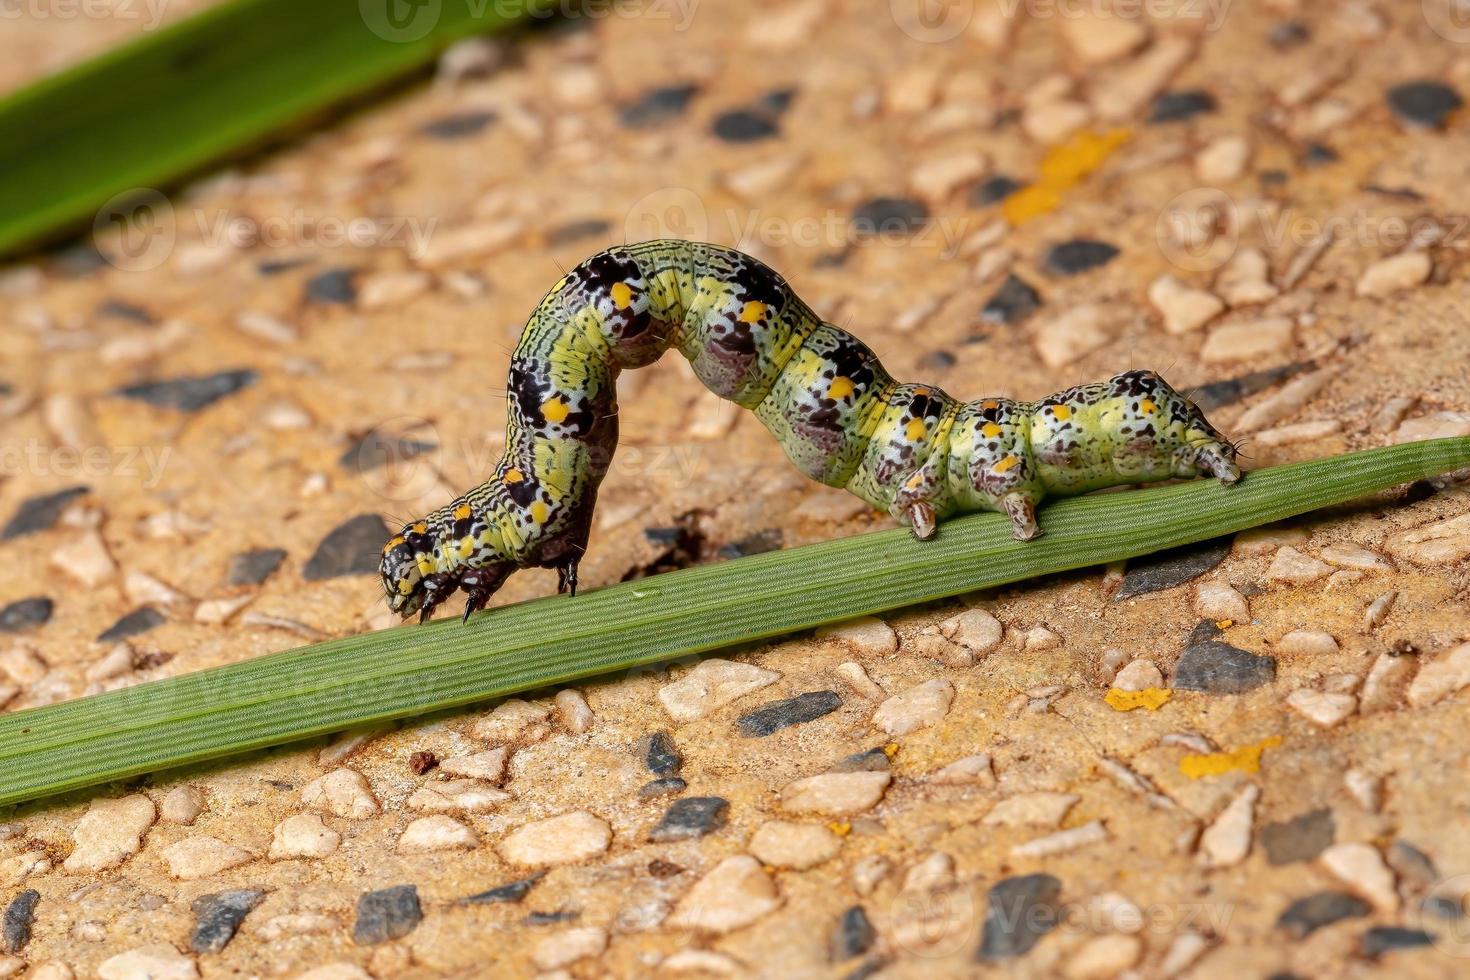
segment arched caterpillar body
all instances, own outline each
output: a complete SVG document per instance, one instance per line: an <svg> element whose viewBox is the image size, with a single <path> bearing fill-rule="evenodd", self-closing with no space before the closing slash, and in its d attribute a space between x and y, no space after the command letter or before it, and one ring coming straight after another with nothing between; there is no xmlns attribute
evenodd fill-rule
<svg viewBox="0 0 1470 980"><path fill-rule="evenodd" d="M554 285L533 312L510 363L506 451L490 479L434 513L403 527L383 549L381 576L390 607L424 619L457 588L467 592L465 615L483 606L513 570L529 566L559 569L560 591L575 590L577 566L587 543L596 496L616 446L618 426L615 380L621 370L649 365L671 347L677 348L711 392L754 411L802 473L825 484L847 489L926 539L948 514L986 509L1005 512L1021 540L1040 534L1033 511L1043 497L1207 473L1229 484L1239 479L1234 449L1191 402L1150 371L1133 371L1027 403L998 397L960 403L934 386L895 382L863 342L819 317L765 264L730 248L680 241L656 241L608 249L584 261Z"/></svg>

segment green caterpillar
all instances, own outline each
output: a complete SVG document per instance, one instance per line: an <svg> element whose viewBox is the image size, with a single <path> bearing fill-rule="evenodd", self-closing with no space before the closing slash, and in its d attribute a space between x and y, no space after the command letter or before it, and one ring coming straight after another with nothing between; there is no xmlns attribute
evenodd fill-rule
<svg viewBox="0 0 1470 980"><path fill-rule="evenodd" d="M960 403L933 386L895 382L864 343L814 314L773 269L731 248L681 241L657 241L608 249L587 259L554 285L532 314L510 363L506 452L489 480L393 536L384 547L380 573L391 609L425 619L458 588L467 594L464 616L482 607L512 572L521 567L557 568L560 591L576 590L578 562L585 551L598 490L618 441L615 380L619 371L648 365L674 346L712 392L755 412L802 473L825 484L847 489L927 539L951 513L993 509L1008 514L1019 540L1039 535L1034 508L1046 495L1070 495L1110 486L1210 474L1229 484L1239 479L1235 450L1193 404L1151 371L1133 371L1029 403L996 398Z"/></svg>

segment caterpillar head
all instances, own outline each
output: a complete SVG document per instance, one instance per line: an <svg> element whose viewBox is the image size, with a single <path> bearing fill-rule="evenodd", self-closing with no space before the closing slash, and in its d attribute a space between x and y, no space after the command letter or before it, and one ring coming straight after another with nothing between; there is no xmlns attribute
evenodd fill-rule
<svg viewBox="0 0 1470 980"><path fill-rule="evenodd" d="M391 610L406 618L418 612L428 604L432 606L436 601L429 595L439 577L435 573L434 539L424 521L406 526L384 545L380 566L380 575L387 602Z"/></svg>

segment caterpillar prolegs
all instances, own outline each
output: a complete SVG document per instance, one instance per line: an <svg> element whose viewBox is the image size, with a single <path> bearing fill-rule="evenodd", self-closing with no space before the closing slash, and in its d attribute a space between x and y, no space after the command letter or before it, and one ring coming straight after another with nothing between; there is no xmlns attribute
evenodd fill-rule
<svg viewBox="0 0 1470 980"><path fill-rule="evenodd" d="M960 403L935 386L895 382L864 343L818 316L794 294L783 278L761 262L730 248L682 241L655 241L609 249L586 260L555 284L533 312L510 362L506 451L490 479L439 510L402 528L384 547L381 570L387 600L394 611L425 618L458 588L467 594L465 616L482 607L512 572L521 567L556 568L560 591L575 590L598 490L616 446L618 427L615 381L619 371L649 365L671 347L678 349L710 391L755 412L803 474L830 486L845 488L927 539L949 514L981 510L1004 511L1020 540L1039 535L1034 509L1044 497L1205 473L1230 484L1240 478L1233 448L1193 404L1151 371L1130 371L1106 381L1074 387L1032 403L996 398Z"/></svg>

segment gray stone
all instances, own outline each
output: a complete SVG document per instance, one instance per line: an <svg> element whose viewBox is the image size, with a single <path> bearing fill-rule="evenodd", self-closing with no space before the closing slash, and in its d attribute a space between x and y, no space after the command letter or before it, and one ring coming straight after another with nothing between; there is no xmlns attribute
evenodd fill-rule
<svg viewBox="0 0 1470 980"><path fill-rule="evenodd" d="M519 903L545 875L545 870L528 877L510 882L467 897L459 901L466 904Z"/></svg>
<svg viewBox="0 0 1470 980"><path fill-rule="evenodd" d="M833 961L839 962L859 956L867 952L872 946L878 934L862 906L856 905L847 909L840 918L831 940L831 957Z"/></svg>
<svg viewBox="0 0 1470 980"><path fill-rule="evenodd" d="M1296 900L1278 917L1277 926L1289 932L1298 939L1306 937L1316 930L1347 918L1363 917L1372 913L1369 904L1353 894L1329 891L1316 893Z"/></svg>
<svg viewBox="0 0 1470 980"><path fill-rule="evenodd" d="M1434 942L1434 935L1420 929L1395 926L1377 926L1369 929L1362 935L1360 944L1363 955L1370 958L1375 958L1392 951L1410 949L1426 946Z"/></svg>
<svg viewBox="0 0 1470 980"><path fill-rule="evenodd" d="M656 775L669 776L677 774L682 765L682 757L670 735L664 731L657 731L646 736L640 741L639 752L647 769Z"/></svg>
<svg viewBox="0 0 1470 980"><path fill-rule="evenodd" d="M202 954L219 952L232 940L245 916L262 901L265 893L262 889L235 889L202 896L191 904L196 917L195 928L190 940L190 950Z"/></svg>
<svg viewBox="0 0 1470 980"><path fill-rule="evenodd" d="M649 839L656 842L664 842L697 838L717 830L724 825L728 808L728 801L720 797L690 797L678 800L671 804L658 825L650 832Z"/></svg>
<svg viewBox="0 0 1470 980"><path fill-rule="evenodd" d="M1261 828L1260 839L1270 864L1278 866L1313 859L1334 842L1335 822L1331 809L1317 809L1297 816L1289 820L1268 824Z"/></svg>
<svg viewBox="0 0 1470 980"><path fill-rule="evenodd" d="M27 889L17 895L6 909L0 924L0 950L10 954L19 953L31 939L31 929L36 907L40 898L39 892L33 889Z"/></svg>
<svg viewBox="0 0 1470 980"><path fill-rule="evenodd" d="M173 379L143 382L114 389L113 394L161 408L168 408L190 413L199 411L219 400L252 385L258 378L258 373L250 369L216 372L210 375L188 376Z"/></svg>
<svg viewBox="0 0 1470 980"><path fill-rule="evenodd" d="M1212 540L1160 552L1143 558L1130 560L1122 585L1114 596L1112 601L1119 601L1140 595L1155 592L1185 584L1219 565L1231 549L1231 539L1217 538Z"/></svg>
<svg viewBox="0 0 1470 980"><path fill-rule="evenodd" d="M1275 678L1276 662L1273 657L1256 655L1219 641L1211 640L1192 644L1187 647L1176 666L1172 686L1177 689L1216 693L1241 693L1272 682Z"/></svg>
<svg viewBox="0 0 1470 980"><path fill-rule="evenodd" d="M836 692L828 690L809 692L784 700L768 704L741 717L738 722L738 731L742 737L764 737L784 728L811 721L831 713L841 706L841 699Z"/></svg>
<svg viewBox="0 0 1470 980"><path fill-rule="evenodd" d="M305 566L303 577L308 581L318 581L343 576L375 574L378 570L379 556L384 542L390 535L380 516L373 514L359 514L337 526L321 542Z"/></svg>
<svg viewBox="0 0 1470 980"><path fill-rule="evenodd" d="M1045 872L1001 879L989 891L982 936L977 958L982 961L994 961L1022 956L1059 923L1061 914L1057 901L1061 890L1061 880Z"/></svg>
<svg viewBox="0 0 1470 980"><path fill-rule="evenodd" d="M0 540L11 539L47 530L54 526L62 513L73 500L91 491L87 486L75 486L57 492L25 498L0 533Z"/></svg>
<svg viewBox="0 0 1470 980"><path fill-rule="evenodd" d="M360 897L357 904L357 916L353 932L354 941L360 945L371 945L403 937L413 931L422 919L423 915L416 886L405 884L365 893Z"/></svg>

